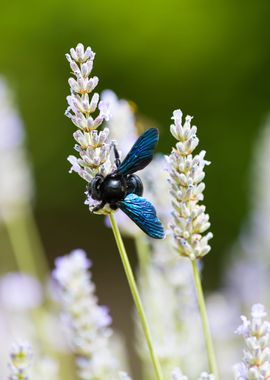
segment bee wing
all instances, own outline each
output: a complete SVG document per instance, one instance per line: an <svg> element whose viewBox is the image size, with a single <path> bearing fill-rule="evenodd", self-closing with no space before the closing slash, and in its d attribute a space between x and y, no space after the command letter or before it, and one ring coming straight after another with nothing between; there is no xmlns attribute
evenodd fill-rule
<svg viewBox="0 0 270 380"><path fill-rule="evenodd" d="M154 150L157 144L159 137L158 130L155 128L151 128L141 135L134 144L129 152L123 161L119 166L116 171L116 173L123 175L131 174L146 167L151 161L153 157Z"/></svg>
<svg viewBox="0 0 270 380"><path fill-rule="evenodd" d="M156 215L156 211L152 204L147 200L134 194L128 194L123 201L119 201L119 208L127 215L131 218L133 222L139 226L146 234L153 238L158 239L163 239L165 234L163 227L160 221Z"/></svg>

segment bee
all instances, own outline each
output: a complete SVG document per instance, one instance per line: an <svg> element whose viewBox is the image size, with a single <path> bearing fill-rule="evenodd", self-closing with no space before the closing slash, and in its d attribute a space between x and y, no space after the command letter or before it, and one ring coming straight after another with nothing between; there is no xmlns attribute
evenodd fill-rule
<svg viewBox="0 0 270 380"><path fill-rule="evenodd" d="M112 145L114 151L116 170L105 176L98 174L93 178L88 187L89 194L94 200L101 201L92 211L95 212L101 209L108 203L112 210L120 209L142 230L149 236L156 239L163 239L165 234L162 224L157 216L154 206L146 199L142 197L143 193L143 184L139 176L134 173L144 168L152 161L155 148L159 138L159 134L157 128L151 128L141 135L134 144L123 161L121 162L119 153L115 145Z"/></svg>

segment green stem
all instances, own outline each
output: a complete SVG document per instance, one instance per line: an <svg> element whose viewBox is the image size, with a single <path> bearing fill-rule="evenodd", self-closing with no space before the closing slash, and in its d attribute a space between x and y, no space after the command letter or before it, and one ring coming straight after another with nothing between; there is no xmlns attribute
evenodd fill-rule
<svg viewBox="0 0 270 380"><path fill-rule="evenodd" d="M4 220L6 229L10 242L17 265L20 272L27 273L37 278L38 278L38 270L34 260L31 253L32 250L27 231L25 221L23 215L18 215L17 217L11 220L7 218Z"/></svg>
<svg viewBox="0 0 270 380"><path fill-rule="evenodd" d="M134 301L141 323L147 343L152 361L155 371L158 380L163 380L163 376L161 370L160 364L156 355L153 345L149 327L147 322L146 317L137 287L131 267L129 261L118 227L113 215L114 214L110 214L110 219L114 235L119 252L124 268L130 288Z"/></svg>
<svg viewBox="0 0 270 380"><path fill-rule="evenodd" d="M28 204L25 209L25 222L27 223L27 227L29 238L31 242L32 248L32 256L38 264L39 276L41 280L47 279L46 278L50 272L50 270L46 254L40 235L33 211L32 207Z"/></svg>
<svg viewBox="0 0 270 380"><path fill-rule="evenodd" d="M210 372L214 375L215 380L218 380L218 374L216 361L214 349L208 321L207 313L204 298L201 282L199 271L197 265L197 260L192 260L193 273L195 285L197 297L199 309L201 317L202 325L204 334L208 357L208 363Z"/></svg>
<svg viewBox="0 0 270 380"><path fill-rule="evenodd" d="M22 272L27 273L35 277L40 280L44 280L49 270L48 265L41 241L40 240L39 234L30 205L24 205L22 208L20 213L15 218L11 219L5 218L4 221L14 255L18 268Z"/></svg>

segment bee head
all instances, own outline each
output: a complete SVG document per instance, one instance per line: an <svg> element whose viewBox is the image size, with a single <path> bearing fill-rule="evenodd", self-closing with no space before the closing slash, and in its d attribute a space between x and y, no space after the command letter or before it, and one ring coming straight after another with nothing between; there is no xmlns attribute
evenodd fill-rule
<svg viewBox="0 0 270 380"><path fill-rule="evenodd" d="M101 184L103 183L104 179L103 175L97 174L92 180L89 184L87 189L91 197L96 200L101 200Z"/></svg>

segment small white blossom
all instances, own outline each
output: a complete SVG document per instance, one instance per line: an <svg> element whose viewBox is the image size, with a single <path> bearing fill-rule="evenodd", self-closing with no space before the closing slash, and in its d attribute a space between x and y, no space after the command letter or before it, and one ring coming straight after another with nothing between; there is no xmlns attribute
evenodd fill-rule
<svg viewBox="0 0 270 380"><path fill-rule="evenodd" d="M76 357L79 378L83 380L89 380L90 378L101 379L113 377L117 370L118 364L113 352L110 348L110 339L112 332L110 328L111 320L107 308L97 304L97 298L95 294L95 287L91 279L91 274L89 270L91 263L87 258L85 252L81 250L75 250L68 255L57 259L56 262L56 268L52 275L59 285L59 294L63 312L63 318L69 338L72 349Z"/></svg>
<svg viewBox="0 0 270 380"><path fill-rule="evenodd" d="M264 320L267 314L263 305L259 304L252 305L251 316L251 320L248 320L245 316L241 316L242 324L237 328L236 333L243 336L245 340L245 348L243 352L244 353L242 362L235 366L235 380L264 380L269 379L270 375L270 323Z"/></svg>
<svg viewBox="0 0 270 380"><path fill-rule="evenodd" d="M261 304L256 304L252 306L251 315L254 320L255 320L260 324L262 319L266 317L267 316L267 312L265 310L263 305Z"/></svg>
<svg viewBox="0 0 270 380"><path fill-rule="evenodd" d="M201 151L198 155L192 156L193 151L197 146L199 141L196 135L197 127L191 125L192 116L186 116L184 124L182 121L182 114L181 110L176 110L173 114L174 123L170 128L172 134L178 141L175 147L169 157L167 157L169 168L169 179L173 208L174 208L171 226L179 254L188 257L192 260L205 256L210 250L208 242L212 237L212 233L202 234L210 227L209 216L205 212L205 206L197 204L203 200L203 193L205 185L202 181L205 175L204 167L210 163L204 159L206 151Z"/></svg>
<svg viewBox="0 0 270 380"><path fill-rule="evenodd" d="M28 343L24 342L19 342L21 343L16 343L12 346L10 354L10 358L9 367L10 373L9 380L29 380L29 373L32 360L32 349L30 345Z"/></svg>
<svg viewBox="0 0 270 380"><path fill-rule="evenodd" d="M79 157L71 155L67 158L71 165L70 173L74 171L80 175L89 184L96 174L101 174L104 176L110 173L114 169L114 164L111 160L110 153L109 129L106 128L98 133L97 128L105 121L109 121L111 114L110 105L104 101L99 101L99 93L94 93L91 97L90 95L98 83L98 77L89 78L93 67L93 62L95 55L89 46L85 50L83 45L79 43L76 48L70 49L70 54L65 54L74 76L68 79L71 93L67 98L68 107L65 113L71 120L78 129L73 135L76 141L75 150L79 153ZM100 112L95 116L92 115L98 110ZM91 198L86 204L91 205Z"/></svg>

